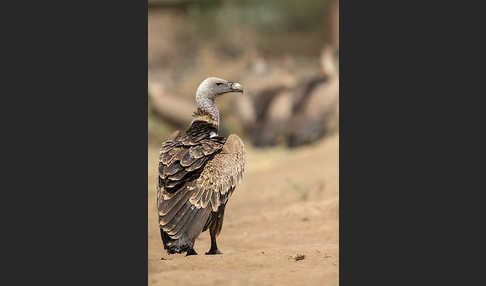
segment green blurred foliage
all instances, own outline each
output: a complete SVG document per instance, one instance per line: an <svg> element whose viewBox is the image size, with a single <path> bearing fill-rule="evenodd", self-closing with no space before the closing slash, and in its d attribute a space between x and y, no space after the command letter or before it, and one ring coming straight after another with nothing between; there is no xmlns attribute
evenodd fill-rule
<svg viewBox="0 0 486 286"><path fill-rule="evenodd" d="M225 1L219 0L204 0L190 9L188 20L192 22L199 27L200 36L208 41L220 42L231 37L231 34L237 34L244 45L247 37L255 36L257 48L270 52L306 53L308 50L314 56L318 49L309 48L304 49L303 44L307 46L311 45L320 46L327 37L326 18L330 0L229 0Z"/></svg>
<svg viewBox="0 0 486 286"><path fill-rule="evenodd" d="M219 8L228 7L237 12L230 15L232 17L237 16L239 23L243 22L256 28L265 33L278 33L286 31L322 31L322 27L324 23L323 19L330 2L329 0L246 0L230 0L226 1L218 0L203 0L198 6L199 15L204 21L216 18ZM214 23L206 22L209 26L214 27ZM208 32L208 37L212 34Z"/></svg>

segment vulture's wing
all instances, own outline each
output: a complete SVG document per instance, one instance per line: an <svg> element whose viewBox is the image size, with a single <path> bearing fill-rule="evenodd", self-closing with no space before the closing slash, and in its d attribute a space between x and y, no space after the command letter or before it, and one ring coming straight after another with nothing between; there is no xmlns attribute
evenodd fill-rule
<svg viewBox="0 0 486 286"><path fill-rule="evenodd" d="M216 211L221 204L225 204L235 187L237 182L241 179L244 169L244 146L240 138L235 135L230 135L226 141L220 137L198 139L193 137L191 141L186 135L178 137L176 141L166 141L162 147L161 152L159 170L159 187L158 198L159 222L163 230L173 239L184 238L190 240L195 239L203 229L209 219L211 210Z"/></svg>
<svg viewBox="0 0 486 286"><path fill-rule="evenodd" d="M201 207L205 208L210 204L212 211L216 212L219 206L225 204L231 195L237 184L242 178L245 166L245 154L244 145L241 139L236 135L232 134L227 139L223 147L222 151L215 155L213 159L208 162L200 176L196 181L196 191L190 200L197 208Z"/></svg>
<svg viewBox="0 0 486 286"><path fill-rule="evenodd" d="M216 153L220 152L223 148L225 141L224 137L216 137L210 138L209 133L202 124L200 128L196 128L189 134L183 134L180 132L173 133L168 140L164 142L160 151L159 164L159 175L157 205L159 213L159 222L162 229L173 239L178 239L185 233L184 239L192 240L200 233L210 213L202 209L197 209L194 205L189 202L189 198L194 194L195 189L195 182L202 172L206 163L214 157Z"/></svg>

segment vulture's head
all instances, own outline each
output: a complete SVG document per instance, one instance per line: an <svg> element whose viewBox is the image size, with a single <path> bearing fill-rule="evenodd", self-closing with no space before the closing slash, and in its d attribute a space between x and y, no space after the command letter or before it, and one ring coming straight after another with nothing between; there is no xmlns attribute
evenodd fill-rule
<svg viewBox="0 0 486 286"><path fill-rule="evenodd" d="M199 86L197 90L196 97L196 101L203 101L208 99L213 100L218 96L226 93L233 92L243 92L243 89L240 83L235 82L231 82L220 78L214 77L209 77L204 80Z"/></svg>
<svg viewBox="0 0 486 286"><path fill-rule="evenodd" d="M220 95L227 93L234 92L239 92L243 93L243 89L240 83L232 82L219 78L213 77L209 77L204 80L199 86L196 93L196 102L198 109L205 111L209 113L216 126L219 126L219 112L215 104L215 98Z"/></svg>

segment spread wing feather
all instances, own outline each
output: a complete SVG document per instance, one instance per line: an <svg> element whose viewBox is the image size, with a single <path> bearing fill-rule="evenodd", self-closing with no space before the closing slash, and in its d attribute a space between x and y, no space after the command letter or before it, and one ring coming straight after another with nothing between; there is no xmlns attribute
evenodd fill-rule
<svg viewBox="0 0 486 286"><path fill-rule="evenodd" d="M220 206L225 204L239 181L242 177L245 165L245 155L243 141L237 135L230 135L226 140L222 137L209 137L210 131L201 129L185 134L179 133L163 143L160 151L159 170L159 181L157 203L159 214L159 222L162 229L173 239L177 239L184 235L186 239L194 239L206 228L211 217L211 211L216 212Z"/></svg>
<svg viewBox="0 0 486 286"><path fill-rule="evenodd" d="M198 179L196 181L196 190L190 200L197 207L206 207L210 204L213 212L217 211L219 206L226 203L229 197L242 177L245 166L245 153L243 141L235 134L229 136L224 145L222 151L215 155L214 158L207 163Z"/></svg>

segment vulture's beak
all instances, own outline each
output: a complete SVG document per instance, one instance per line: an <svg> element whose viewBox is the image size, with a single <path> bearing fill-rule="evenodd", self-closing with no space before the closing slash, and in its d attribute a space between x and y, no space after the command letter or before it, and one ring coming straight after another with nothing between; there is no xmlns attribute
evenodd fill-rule
<svg viewBox="0 0 486 286"><path fill-rule="evenodd" d="M229 88L230 86L231 91L236 92L243 92L243 88L241 84L236 82L228 82Z"/></svg>

